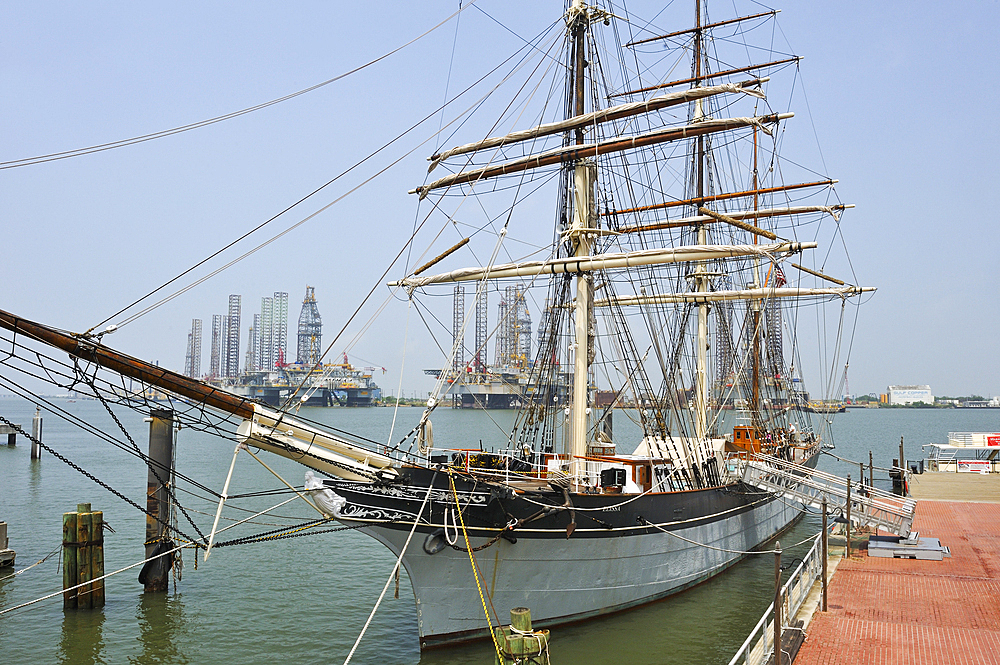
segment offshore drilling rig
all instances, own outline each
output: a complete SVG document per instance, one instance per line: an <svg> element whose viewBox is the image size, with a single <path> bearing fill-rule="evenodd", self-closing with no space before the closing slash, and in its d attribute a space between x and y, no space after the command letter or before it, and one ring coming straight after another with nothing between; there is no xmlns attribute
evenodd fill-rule
<svg viewBox="0 0 1000 665"><path fill-rule="evenodd" d="M307 286L298 320L295 362L288 362L288 294L282 291L261 299L261 312L253 314L253 321L248 331L246 351L242 370L239 365L240 345L241 295L230 295L228 315L214 315L212 321L212 340L209 373L201 377L202 319L193 319L188 341L185 363L185 375L204 379L239 395L257 399L276 407L291 399L312 406L371 406L381 400L381 390L373 379L374 367L357 368L350 364L345 353L337 362L322 364L322 321L313 286Z"/></svg>

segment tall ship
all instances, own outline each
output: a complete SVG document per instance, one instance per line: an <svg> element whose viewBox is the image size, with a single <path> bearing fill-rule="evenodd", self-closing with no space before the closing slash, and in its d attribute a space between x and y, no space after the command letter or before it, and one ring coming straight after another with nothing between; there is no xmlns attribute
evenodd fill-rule
<svg viewBox="0 0 1000 665"><path fill-rule="evenodd" d="M453 147L432 154L430 174L412 192L430 227L452 228L456 219L477 229L475 252L463 250L468 238L390 284L410 301L452 293L461 284L472 312L490 289L522 288L545 320L529 362L520 368L528 383L503 447L482 451L476 431L446 442L433 434L434 410L447 401L449 377L490 343L491 330L466 346L465 317L423 412L399 441L386 446L323 427L295 415L113 351L94 336L76 336L2 312L0 326L62 348L75 357L218 410L245 444L296 460L309 468L307 490L324 513L376 539L401 558L413 589L422 648L490 636L492 613L528 606L536 625L546 626L620 611L680 592L732 566L801 517L803 505L744 483L740 471L749 459L783 459L804 471L815 467L826 433L805 408L805 369L831 376L837 350L815 351L830 326L839 342L847 302L871 290L829 270L849 265L829 258L842 249L835 181L780 155L794 114L772 107L793 97L771 78L796 75L797 56L772 52L776 11L710 16L702 0L694 0L681 25L664 26L659 6L640 16L618 6L574 1L512 60L501 62L502 82L454 125ZM612 417L617 402L635 406L615 416L632 418L641 435L635 440L623 438ZM511 239L537 236L543 214L552 216L545 244L511 244ZM460 256L478 257L477 265L460 269Z"/></svg>

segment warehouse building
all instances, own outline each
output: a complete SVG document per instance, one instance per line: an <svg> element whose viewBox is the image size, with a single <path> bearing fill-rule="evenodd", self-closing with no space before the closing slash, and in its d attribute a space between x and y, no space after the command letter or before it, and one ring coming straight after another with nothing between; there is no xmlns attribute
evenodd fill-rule
<svg viewBox="0 0 1000 665"><path fill-rule="evenodd" d="M934 404L934 398L929 385L904 385L896 386L890 385L888 388L888 403L891 405L905 405L920 402L927 404Z"/></svg>

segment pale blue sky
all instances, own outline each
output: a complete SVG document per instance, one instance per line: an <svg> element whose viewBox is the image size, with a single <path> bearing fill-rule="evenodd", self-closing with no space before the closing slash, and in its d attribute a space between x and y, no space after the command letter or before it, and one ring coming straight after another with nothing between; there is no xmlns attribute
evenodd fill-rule
<svg viewBox="0 0 1000 665"><path fill-rule="evenodd" d="M993 199L1000 149L995 109L1000 11L996 2L826 3L788 1L780 5L779 34L803 60L800 79L809 106L796 108L794 131L805 140L819 139L823 161L812 166L837 178L840 200L858 206L844 216L844 233L859 281L880 288L861 310L851 358L850 385L853 392L883 391L888 384L929 383L936 394L1000 394L1000 370L995 341L1000 322L997 259L1000 240ZM0 213L4 230L0 280L0 308L70 330L83 330L316 188L441 104L456 32L454 21L402 52L356 75L294 100L217 125L121 149L0 172ZM415 3L5 3L0 8L4 33L0 45L0 162L130 138L239 110L329 79L407 42L456 10L457 1ZM264 294L289 291L291 334L306 284L315 286L328 340L385 267L413 226L415 201L405 190L421 183L431 144L256 256L108 337L109 345L180 370L191 317L205 319L206 371L211 314L224 312L230 292L244 297L244 329ZM451 92L483 70L473 48L486 44L486 60L492 64L518 41L482 12L527 38L558 17L562 3L480 1L461 16ZM395 335L406 319L398 306L354 350L364 360L390 369L379 383L394 391L402 358ZM274 227L277 231L331 201L434 132L435 119L371 164L343 179ZM439 366L439 354L425 335L408 346L403 385L407 391L431 387L421 368ZM730 17L734 9L715 5L715 16Z"/></svg>

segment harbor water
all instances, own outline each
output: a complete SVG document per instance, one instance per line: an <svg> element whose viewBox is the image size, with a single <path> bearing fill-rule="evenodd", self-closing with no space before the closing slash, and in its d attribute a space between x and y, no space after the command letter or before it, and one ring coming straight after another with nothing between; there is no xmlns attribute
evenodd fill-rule
<svg viewBox="0 0 1000 665"><path fill-rule="evenodd" d="M13 665L41 663L198 663L343 663L391 573L394 557L376 541L350 529L260 543L222 547L196 566L192 550L183 553L183 573L166 594L144 594L135 568L107 579L104 609L63 611L61 596L0 615L0 662ZM770 602L773 580L773 556L752 556L706 583L671 598L616 615L553 629L551 651L552 663L727 663ZM17 552L16 577L9 568L0 572L0 612L60 590L61 515L88 501L114 530L105 533L105 568L108 573L142 560L145 515L47 451L40 460L30 460L30 442L19 436L16 448L0 443L0 520L7 521L11 548ZM866 463L872 450L876 466L889 466L904 438L906 458L919 459L922 444L945 441L948 431L995 431L1000 429L1000 409L859 409L831 416L836 455ZM414 603L404 571L397 600L391 586L351 662L362 663L480 664L493 662L492 644L486 642L420 653ZM145 505L146 468L142 460L75 426L44 407L44 443L138 504ZM248 454L239 454L220 528L290 498L280 481ZM436 444L472 448L501 446L514 413L440 409L433 415ZM235 444L203 432L183 428L177 435L177 472L215 491L221 491ZM394 409L309 409L307 417L383 442L388 440ZM219 543L317 517L316 511L298 499L217 537ZM127 449L131 445L99 401L54 399L52 403L116 437ZM177 496L202 533L210 531L217 501L203 490L181 480ZM788 547L818 532L819 516L808 515L781 538L787 563L802 555L808 546ZM35 405L16 397L0 397L0 415L30 431ZM116 409L116 414L141 450L146 451L148 432L142 414ZM269 455L261 459L292 484L301 484L305 468ZM392 440L398 441L417 421L419 408L400 408ZM638 431L624 410L615 414L615 436L638 440ZM824 456L819 468L842 475L859 473L858 467ZM181 515L180 529L192 535L196 531ZM887 473L876 471L877 485L887 487ZM277 490L269 496L239 496L264 490ZM52 553L42 564L24 569Z"/></svg>

